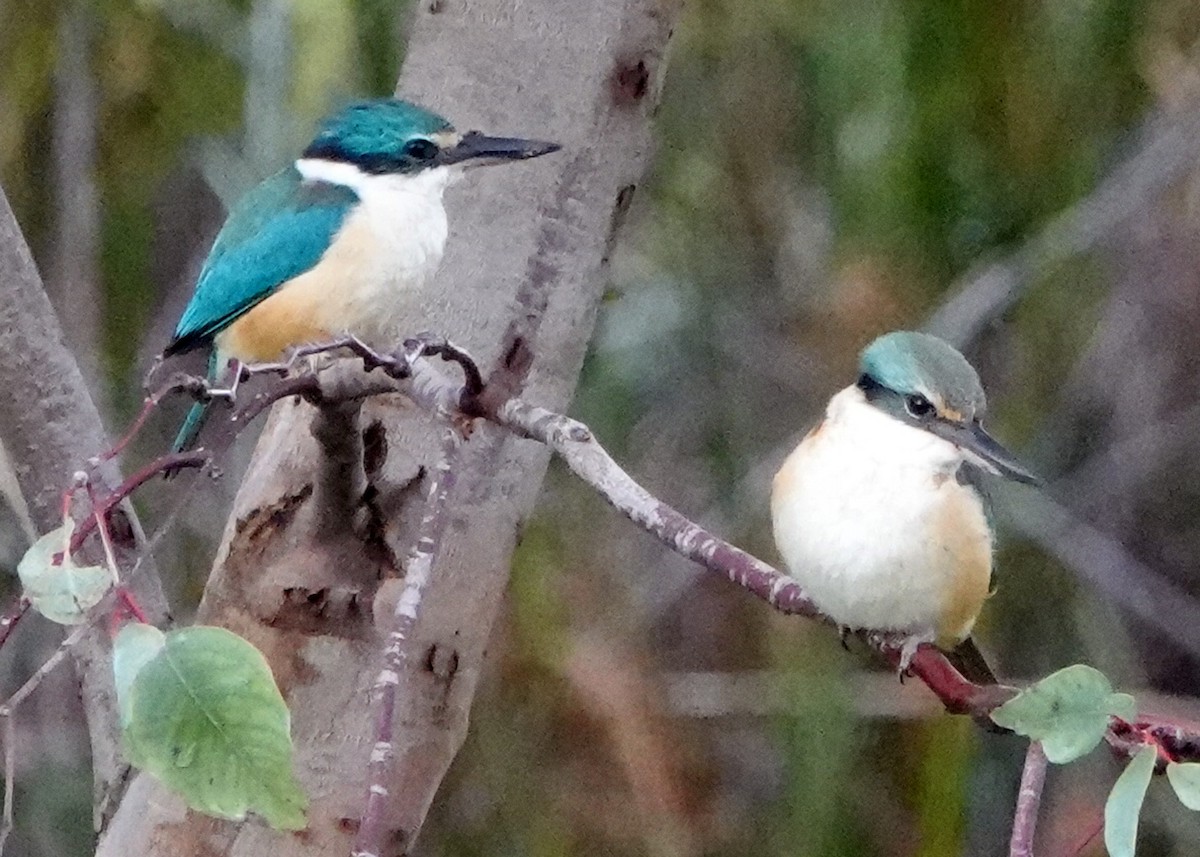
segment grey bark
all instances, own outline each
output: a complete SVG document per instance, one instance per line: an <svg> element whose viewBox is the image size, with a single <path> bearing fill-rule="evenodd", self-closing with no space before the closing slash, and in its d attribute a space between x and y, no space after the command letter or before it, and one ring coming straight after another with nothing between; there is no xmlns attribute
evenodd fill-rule
<svg viewBox="0 0 1200 857"><path fill-rule="evenodd" d="M398 92L445 113L459 128L542 137L564 143L563 152L526 164L474 171L447 195L452 232L445 261L412 331L434 330L464 345L491 371L492 385L563 410L574 389L604 284L604 270L614 233L651 156L650 126L677 4L658 0L543 0L535 2L437 0L420 4ZM368 693L379 668L380 635L371 613L388 617L421 507L420 480L437 455L438 428L429 417L395 402L371 401L363 410L364 474L374 498L356 510L359 527L332 534L317 524L328 513L319 504L318 446L307 428L312 409L295 403L275 408L233 508L202 609L201 620L226 625L265 651L292 709L298 774L312 800L309 828L300 835L278 834L255 822L236 825L185 813L177 802L144 776L137 779L98 851L102 855L347 855L366 797L366 766L372 743ZM412 637L424 653L400 684L415 691L398 701L394 732L397 763L387 820L390 855L408 851L438 785L463 739L490 629L500 603L519 526L533 505L548 459L547 449L483 424L462 449L445 540ZM386 427L386 446L374 424Z"/></svg>
<svg viewBox="0 0 1200 857"><path fill-rule="evenodd" d="M89 457L109 447L99 414L77 365L68 348L33 261L4 193L0 190L0 354L4 354L3 379L5 394L0 397L0 434L34 529L44 533L61 523L60 497ZM95 628L75 653L92 746L97 824L110 814L125 784L128 768L122 757L115 704L109 642L104 628ZM167 612L153 564L144 562L134 588L151 617L162 620ZM116 465L110 463L99 474L109 488L119 482ZM125 509L134 540L141 541L141 531L130 509Z"/></svg>

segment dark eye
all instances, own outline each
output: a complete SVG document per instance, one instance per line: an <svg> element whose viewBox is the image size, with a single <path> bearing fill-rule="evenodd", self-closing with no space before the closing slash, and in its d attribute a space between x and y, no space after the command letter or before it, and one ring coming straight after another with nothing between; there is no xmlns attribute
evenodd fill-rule
<svg viewBox="0 0 1200 857"><path fill-rule="evenodd" d="M409 141L404 145L403 150L404 155L418 161L428 161L433 159L438 153L438 146L430 140L417 138Z"/></svg>
<svg viewBox="0 0 1200 857"><path fill-rule="evenodd" d="M919 394L914 394L906 397L905 402L906 409L913 417L920 418L924 418L933 415L936 409L932 403L926 398Z"/></svg>

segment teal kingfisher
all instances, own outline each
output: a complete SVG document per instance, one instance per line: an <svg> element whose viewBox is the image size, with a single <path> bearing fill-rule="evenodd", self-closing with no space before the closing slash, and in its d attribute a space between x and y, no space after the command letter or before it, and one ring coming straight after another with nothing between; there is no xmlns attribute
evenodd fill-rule
<svg viewBox="0 0 1200 857"><path fill-rule="evenodd" d="M209 379L215 384L231 361L246 364L280 360L292 348L350 334L377 348L391 348L418 323L422 287L440 264L449 229L442 194L454 174L463 166L502 163L541 156L561 148L555 143L457 132L445 118L416 105L393 97L354 103L328 117L297 161L256 186L233 207L201 269L193 295L163 353L165 358L203 347L211 348ZM176 452L192 445L203 421L205 405L194 405L175 442Z"/></svg>
<svg viewBox="0 0 1200 857"><path fill-rule="evenodd" d="M995 681L969 636L991 588L993 533L979 478L984 471L1030 485L1039 481L982 428L986 398L975 368L952 346L929 334L901 331L880 336L861 353L858 380L832 397L823 419L792 452L774 478L771 505L775 539L786 566L820 610L843 628L900 632L906 639L901 656L902 672L921 643L931 643L948 652L965 677L977 681Z"/></svg>

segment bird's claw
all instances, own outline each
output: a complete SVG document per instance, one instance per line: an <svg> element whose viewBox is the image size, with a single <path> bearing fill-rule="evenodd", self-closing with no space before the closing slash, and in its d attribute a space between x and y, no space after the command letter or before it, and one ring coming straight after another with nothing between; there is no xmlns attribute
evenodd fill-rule
<svg viewBox="0 0 1200 857"><path fill-rule="evenodd" d="M900 651L899 661L897 667L898 678L903 682L905 675L909 673L911 663L921 645L934 643L935 635L931 632L925 632L906 637Z"/></svg>
<svg viewBox="0 0 1200 857"><path fill-rule="evenodd" d="M839 641L843 649L850 652L850 647L848 643L848 639L853 632L849 626L843 625L838 625Z"/></svg>

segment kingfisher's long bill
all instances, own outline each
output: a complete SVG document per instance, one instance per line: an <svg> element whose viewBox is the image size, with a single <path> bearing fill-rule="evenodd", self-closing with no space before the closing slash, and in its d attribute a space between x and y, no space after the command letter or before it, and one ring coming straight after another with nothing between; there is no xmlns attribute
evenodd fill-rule
<svg viewBox="0 0 1200 857"><path fill-rule="evenodd" d="M955 349L936 337L914 332L894 332L878 338L861 353L858 380L832 397L824 418L787 458L774 480L771 504L775 538L787 568L823 612L845 628L901 632L907 639L903 664L926 641L977 662L975 681L990 678L969 637L991 587L993 538L983 484L987 472L1032 485L1039 481L982 428L987 402L975 369Z"/></svg>
<svg viewBox="0 0 1200 857"><path fill-rule="evenodd" d="M984 430L983 426L977 421L966 424L935 419L930 425L929 430L967 452L972 453L987 469L996 474L1023 484L1034 485L1042 485L1040 478L1025 469L1009 451Z"/></svg>
<svg viewBox="0 0 1200 857"><path fill-rule="evenodd" d="M486 136L477 132L469 132L464 134L457 144L441 151L437 159L439 164L446 166L469 162L480 165L496 164L510 161L534 158L557 151L561 148L558 144L541 141L516 138Z"/></svg>
<svg viewBox="0 0 1200 857"><path fill-rule="evenodd" d="M252 363L279 360L293 347L351 334L376 347L391 348L406 335L422 330L423 289L440 263L449 229L442 194L454 174L467 167L511 163L555 152L560 146L542 140L457 132L444 117L409 102L387 98L354 103L326 118L297 160L250 191L233 207L200 272L194 292L163 355L169 356L200 348L211 348L210 379L216 382L228 362ZM190 414L174 445L178 451L194 443L205 409L197 405Z"/></svg>

